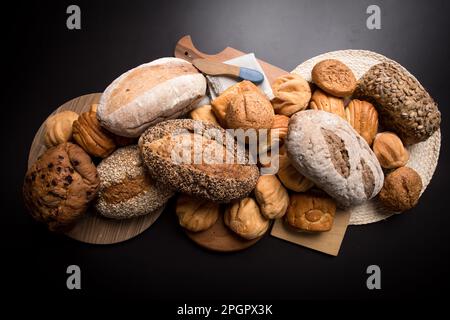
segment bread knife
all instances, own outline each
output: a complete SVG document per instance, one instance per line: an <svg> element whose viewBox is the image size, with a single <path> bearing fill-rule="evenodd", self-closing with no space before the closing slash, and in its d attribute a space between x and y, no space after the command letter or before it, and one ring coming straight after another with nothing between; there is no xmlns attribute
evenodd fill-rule
<svg viewBox="0 0 450 320"><path fill-rule="evenodd" d="M194 66L202 72L208 75L219 76L230 76L239 78L243 80L247 80L252 82L258 84L264 81L264 75L260 72L256 70L248 68L231 65L206 59L193 59L192 62Z"/></svg>

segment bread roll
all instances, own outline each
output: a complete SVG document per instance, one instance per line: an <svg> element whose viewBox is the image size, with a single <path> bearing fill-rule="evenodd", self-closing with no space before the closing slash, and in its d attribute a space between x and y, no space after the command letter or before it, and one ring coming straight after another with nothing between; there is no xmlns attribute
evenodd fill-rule
<svg viewBox="0 0 450 320"><path fill-rule="evenodd" d="M334 114L323 111L307 110L296 114L290 119L288 136L286 144L291 163L297 170L334 198L344 207L361 203L376 196L382 187L384 175L380 165L375 155L366 142L351 126L347 121Z"/></svg>
<svg viewBox="0 0 450 320"><path fill-rule="evenodd" d="M102 125L110 131L118 135L128 137L137 137L147 128L167 119L172 119L189 112L193 108L196 101L205 95L206 87L206 79L200 72L187 61L176 58L161 58L134 68L123 74L109 85L102 95L98 108L97 115Z"/></svg>

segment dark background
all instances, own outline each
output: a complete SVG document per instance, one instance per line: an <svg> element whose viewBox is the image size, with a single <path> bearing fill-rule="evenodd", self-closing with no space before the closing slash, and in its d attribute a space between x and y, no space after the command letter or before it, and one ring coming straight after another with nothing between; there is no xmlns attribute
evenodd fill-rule
<svg viewBox="0 0 450 320"><path fill-rule="evenodd" d="M51 300L60 297L175 299L259 299L421 297L439 296L449 285L449 208L447 196L449 180L448 123L449 47L448 43L450 6L448 1L214 1L168 1L108 1L16 2L16 7L3 11L2 22L4 65L7 75L2 98L2 232L2 288L12 298L29 299L39 297ZM26 167L28 149L39 126L56 107L77 96L102 90L121 73L139 64L164 56L171 56L177 40L189 33L199 49L208 53L218 52L228 45L246 52L253 52L260 58L289 71L306 59L325 52L348 48L373 50L398 61L420 80L439 104L443 119L441 127L443 138L439 163L434 178L415 209L374 225L349 227L338 257L331 257L268 236L246 251L224 255L207 251L193 244L178 227L172 203L152 227L132 240L117 245L101 246L88 245L49 232L30 218L23 206L21 186ZM82 272L82 291L66 290L66 267L72 264L80 265ZM71 4L79 4L82 14L82 30L71 31L66 28L66 7ZM382 290L369 291L366 287L366 267L372 264L380 265L382 273ZM366 7L371 4L380 5L382 14L382 30L366 29Z"/></svg>

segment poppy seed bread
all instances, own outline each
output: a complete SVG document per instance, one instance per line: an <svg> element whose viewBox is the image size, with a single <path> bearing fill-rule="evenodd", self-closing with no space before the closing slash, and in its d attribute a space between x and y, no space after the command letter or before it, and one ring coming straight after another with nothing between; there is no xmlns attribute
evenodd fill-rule
<svg viewBox="0 0 450 320"><path fill-rule="evenodd" d="M155 211L163 207L174 192L165 185L153 181L148 174L137 145L131 145L117 150L99 164L97 168L100 179L100 186L96 206L97 211L102 215L109 218L122 219L145 215Z"/></svg>
<svg viewBox="0 0 450 320"><path fill-rule="evenodd" d="M219 202L226 202L244 197L254 189L259 175L259 171L256 165L248 163L248 159L242 146L236 143L233 136L220 127L210 123L188 119L178 119L176 120L168 120L146 130L139 140L139 145L144 161L147 166L152 177L160 183L165 183L179 191L197 197Z"/></svg>

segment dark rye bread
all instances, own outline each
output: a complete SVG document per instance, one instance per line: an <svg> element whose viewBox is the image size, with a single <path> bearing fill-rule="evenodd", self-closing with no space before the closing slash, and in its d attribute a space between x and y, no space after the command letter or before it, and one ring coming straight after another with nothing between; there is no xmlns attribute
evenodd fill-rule
<svg viewBox="0 0 450 320"><path fill-rule="evenodd" d="M377 158L364 139L342 118L334 114L323 111L313 110L309 110L296 113L290 118L289 129L286 144L291 163L299 172L313 182L320 188L337 200L338 204L345 207L358 204L376 196L383 185L383 172Z"/></svg>
<svg viewBox="0 0 450 320"><path fill-rule="evenodd" d="M354 96L373 102L379 114L379 118L382 125L385 129L397 133L404 143L409 144L417 143L427 139L440 127L441 116L436 103L429 94L417 80L403 70L391 63L386 62L375 65L368 70L359 81Z"/></svg>
<svg viewBox="0 0 450 320"><path fill-rule="evenodd" d="M69 229L85 212L89 203L96 195L99 184L99 178L96 168L88 154L77 145L70 143L63 143L49 149L43 154L38 159L30 168L26 174L23 189L25 203L31 214L35 219L48 225L48 228L53 231L64 231Z"/></svg>
<svg viewBox="0 0 450 320"><path fill-rule="evenodd" d="M146 130L139 140L139 145L144 161L148 168L151 176L159 182L164 183L181 192L194 196L218 202L228 202L235 199L243 198L253 190L259 176L259 171L256 165L248 164L248 160L243 149L234 141L233 137L222 128L210 123L188 119L167 120ZM185 143L184 161L172 157L173 152L180 156L184 154L180 150L181 142ZM234 160L229 163L224 163L223 159L228 156L234 156ZM243 155L244 164L237 163L237 154ZM218 136L223 141L213 140L214 135ZM232 141L231 146L224 144L227 140ZM194 145L193 141L199 141Z"/></svg>

